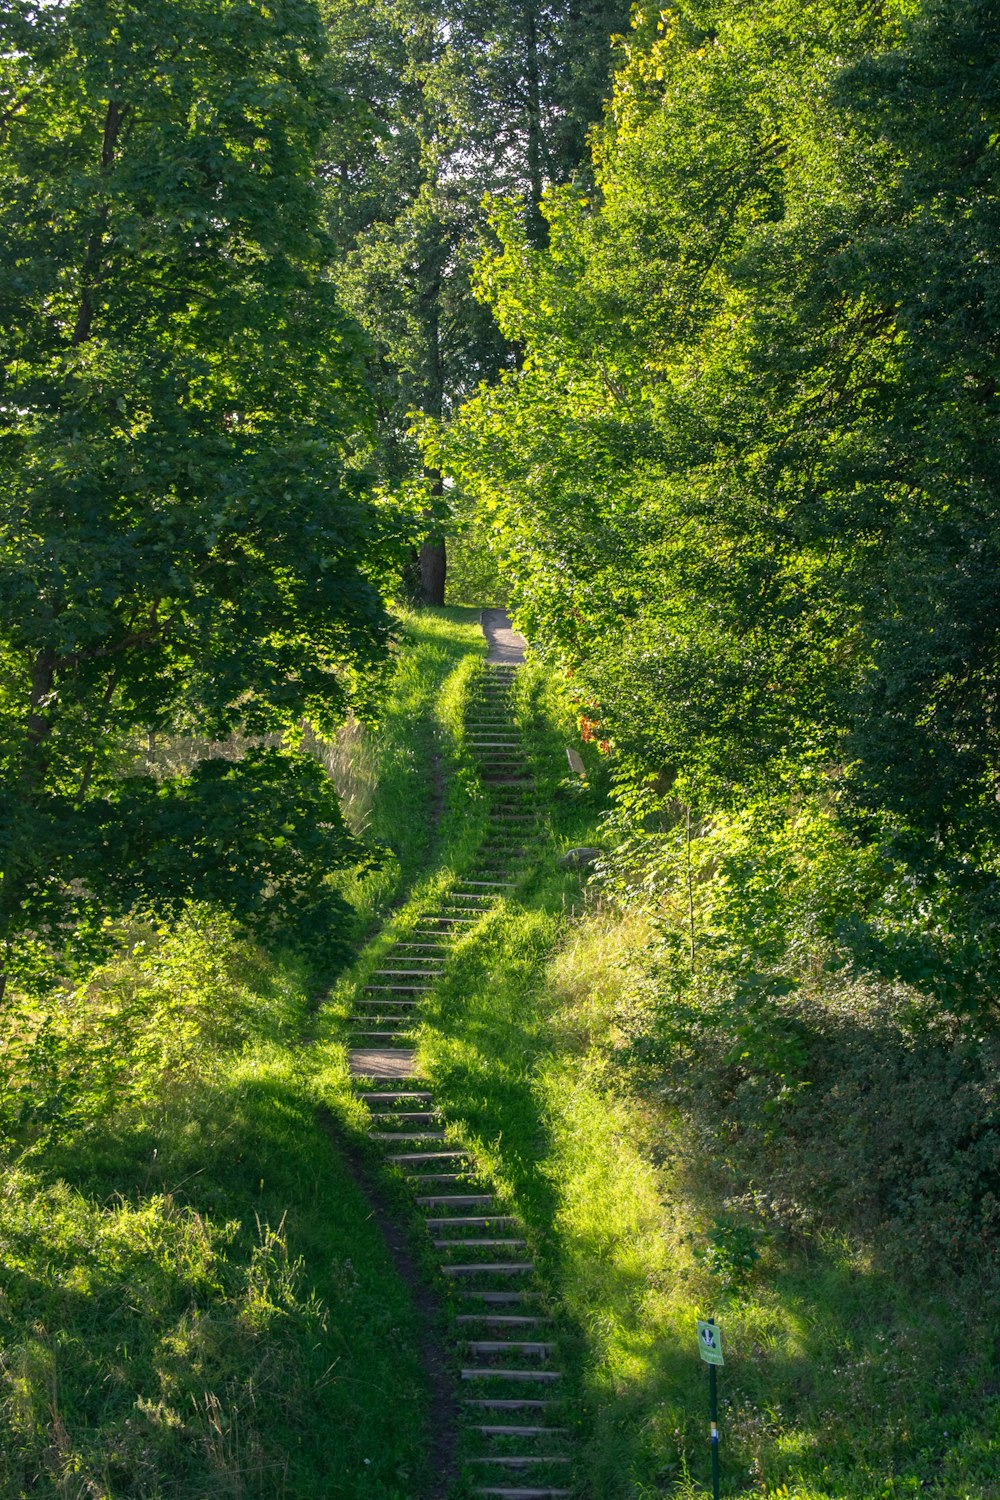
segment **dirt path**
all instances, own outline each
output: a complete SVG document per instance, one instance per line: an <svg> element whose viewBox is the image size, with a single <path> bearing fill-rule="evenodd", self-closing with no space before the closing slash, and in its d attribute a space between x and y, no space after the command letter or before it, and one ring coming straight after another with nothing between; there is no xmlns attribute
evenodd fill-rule
<svg viewBox="0 0 1000 1500"><path fill-rule="evenodd" d="M488 608L481 611L481 625L489 646L487 662L493 664L509 664L518 665L524 662L527 643L524 637L513 629L507 610L499 608Z"/></svg>

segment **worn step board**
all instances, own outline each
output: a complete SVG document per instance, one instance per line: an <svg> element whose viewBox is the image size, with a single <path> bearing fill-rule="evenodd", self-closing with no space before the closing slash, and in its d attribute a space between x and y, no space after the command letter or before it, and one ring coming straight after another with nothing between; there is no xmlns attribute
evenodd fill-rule
<svg viewBox="0 0 1000 1500"><path fill-rule="evenodd" d="M348 1054L348 1062L351 1076L356 1079L387 1080L395 1078L412 1078L416 1073L416 1052L411 1049L407 1050L366 1048L350 1048Z"/></svg>
<svg viewBox="0 0 1000 1500"><path fill-rule="evenodd" d="M468 1160L468 1154L460 1149L452 1151L418 1152L398 1154L389 1156L388 1160L393 1163L400 1164L449 1159L457 1160L461 1159Z"/></svg>
<svg viewBox="0 0 1000 1500"><path fill-rule="evenodd" d="M396 1032L356 1030L351 1032L355 1039L366 1039L370 1042L379 1042L389 1044L389 1050L392 1050L392 1044L399 1044L398 1050L412 1052L410 1045L412 1034L409 1030ZM405 1045L402 1039L406 1038Z"/></svg>
<svg viewBox="0 0 1000 1500"><path fill-rule="evenodd" d="M435 1249L500 1249L524 1249L527 1243L523 1238L482 1238L464 1237L451 1240L436 1239L432 1242Z"/></svg>
<svg viewBox="0 0 1000 1500"><path fill-rule="evenodd" d="M457 1287L455 1291L457 1295L465 1298L469 1301L478 1300L492 1306L503 1305L522 1305L527 1302L536 1301L540 1294L536 1291L502 1291L494 1289L481 1289L465 1287Z"/></svg>
<svg viewBox="0 0 1000 1500"><path fill-rule="evenodd" d="M424 1221L428 1230L438 1230L444 1228L479 1228L500 1227L519 1224L515 1216L503 1215L496 1216L430 1217ZM457 1242L463 1244L472 1242L467 1240Z"/></svg>
<svg viewBox="0 0 1000 1500"><path fill-rule="evenodd" d="M472 1429L486 1436L536 1437L543 1436L564 1436L567 1432L566 1428L532 1425L517 1426L513 1425L474 1425Z"/></svg>
<svg viewBox="0 0 1000 1500"><path fill-rule="evenodd" d="M554 1383L562 1378L562 1371L509 1369L493 1367L471 1367L461 1369L461 1379L466 1381L503 1379L513 1382L538 1383Z"/></svg>
<svg viewBox="0 0 1000 1500"><path fill-rule="evenodd" d="M467 1407L479 1409L500 1410L544 1410L553 1406L560 1404L552 1400L537 1398L464 1398L462 1404Z"/></svg>
<svg viewBox="0 0 1000 1500"><path fill-rule="evenodd" d="M466 1461L473 1464L485 1464L501 1466L514 1469L526 1469L545 1464L567 1464L571 1461L567 1455L540 1455L536 1456L520 1455L495 1455L472 1458Z"/></svg>
<svg viewBox="0 0 1000 1500"><path fill-rule="evenodd" d="M547 1358L555 1351L556 1344L545 1342L499 1340L471 1340L466 1345L468 1352L474 1356L503 1353L529 1354L535 1356Z"/></svg>
<svg viewBox="0 0 1000 1500"><path fill-rule="evenodd" d="M572 1497L573 1491L564 1488L488 1486L474 1489L473 1494L479 1496L498 1497L498 1500L555 1500L555 1497Z"/></svg>
<svg viewBox="0 0 1000 1500"><path fill-rule="evenodd" d="M357 996L353 1004L376 1009L390 1007L397 1009L412 1009L421 1003L413 999L367 999Z"/></svg>
<svg viewBox="0 0 1000 1500"><path fill-rule="evenodd" d="M491 1194L457 1194L455 1195L438 1195L418 1197L416 1201L419 1206L436 1206L452 1205L461 1207L472 1206L485 1206L495 1202L495 1196Z"/></svg>
<svg viewBox="0 0 1000 1500"><path fill-rule="evenodd" d="M483 1313L459 1314L455 1319L456 1324L484 1324L506 1328L521 1328L534 1327L543 1323L550 1323L550 1319L539 1316L517 1315L507 1315Z"/></svg>
<svg viewBox="0 0 1000 1500"><path fill-rule="evenodd" d="M360 1037L376 1038L382 1036L391 1036L397 1039L401 1036L408 1036L412 1045L416 1020L413 1016L389 1012L382 1010L375 1013L359 1014L348 1018L352 1036L355 1040Z"/></svg>
<svg viewBox="0 0 1000 1500"><path fill-rule="evenodd" d="M424 955L417 954L402 956L399 961L409 966L416 965L420 967L409 967L403 972L414 979L422 979L432 986L444 975L448 954L437 955L432 959L425 959Z"/></svg>
<svg viewBox="0 0 1000 1500"><path fill-rule="evenodd" d="M430 1130L411 1132L401 1131L368 1131L368 1139L381 1143L404 1145L430 1141L443 1141L447 1139L445 1131L434 1131Z"/></svg>
<svg viewBox="0 0 1000 1500"><path fill-rule="evenodd" d="M413 1102L433 1102L433 1094L428 1091L410 1091L406 1090L394 1091L386 1091L361 1091L360 1096L362 1101L369 1105L374 1104L402 1101ZM385 1112L389 1115L394 1112Z"/></svg>
<svg viewBox="0 0 1000 1500"><path fill-rule="evenodd" d="M474 1275L488 1274L493 1275L506 1275L529 1274L535 1271L533 1262L483 1262L481 1263L465 1263L454 1265L447 1265L440 1268L444 1274L451 1276Z"/></svg>
<svg viewBox="0 0 1000 1500"><path fill-rule="evenodd" d="M431 994L434 987L425 985L383 985L369 984L364 987L364 993L369 994L388 993L395 994Z"/></svg>
<svg viewBox="0 0 1000 1500"><path fill-rule="evenodd" d="M434 969L377 969L372 976L376 980L428 980L432 975L444 974L444 967Z"/></svg>
<svg viewBox="0 0 1000 1500"><path fill-rule="evenodd" d="M431 1124L440 1123L441 1117L437 1111L420 1112L385 1110L370 1110L372 1120L377 1124L393 1122L399 1122L408 1125L424 1122Z"/></svg>

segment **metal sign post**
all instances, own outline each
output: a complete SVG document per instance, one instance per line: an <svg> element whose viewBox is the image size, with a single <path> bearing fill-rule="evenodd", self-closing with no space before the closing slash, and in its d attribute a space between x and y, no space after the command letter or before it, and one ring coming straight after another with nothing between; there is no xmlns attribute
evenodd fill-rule
<svg viewBox="0 0 1000 1500"><path fill-rule="evenodd" d="M720 1490L718 1407L717 1369L724 1364L720 1329L713 1319L697 1320L697 1333L700 1358L708 1364L711 1448L712 1486L713 1500L719 1500Z"/></svg>

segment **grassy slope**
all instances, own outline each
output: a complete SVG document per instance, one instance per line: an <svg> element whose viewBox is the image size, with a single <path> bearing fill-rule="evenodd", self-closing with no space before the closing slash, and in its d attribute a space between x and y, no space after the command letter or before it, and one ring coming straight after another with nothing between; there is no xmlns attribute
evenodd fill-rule
<svg viewBox="0 0 1000 1500"><path fill-rule="evenodd" d="M581 1491L596 1500L704 1493L707 1470L706 1378L694 1345L694 1317L714 1311L724 1325L728 1363L722 1375L724 1493L816 1500L869 1500L928 1492L980 1500L1000 1494L992 1333L970 1348L962 1307L990 1280L903 1284L892 1275L877 1241L831 1230L767 1242L757 1263L742 1270L740 1228L727 1235L733 1175L719 1167L719 1138L692 1130L691 1113L665 1105L653 1070L637 1067L630 1041L644 1026L644 922L585 902L579 879L555 865L559 848L596 839L601 797L565 775L564 745L573 741L558 696L541 676L526 676L522 708L549 814L532 868L519 891L460 944L424 1027L423 1054L449 1108L525 1215L563 1309L562 1337L583 1398ZM781 1160L780 1129L769 1148L775 1176ZM988 1405L985 1425L970 1406L971 1392ZM397 915L404 927L419 901Z"/></svg>
<svg viewBox="0 0 1000 1500"><path fill-rule="evenodd" d="M316 977L264 960L212 914L196 912L175 932L132 931L130 951L48 1012L24 1003L4 1016L0 1117L6 1168L0 1208L0 1495L116 1497L221 1496L411 1500L425 1488L425 1391L413 1314L339 1152L316 1118L320 1101L361 1144L367 1119L350 1092L339 1028L352 985L368 973L390 937L378 932L317 1017L307 997ZM724 1324L728 1361L723 1376L724 1493L836 1500L929 1493L982 1500L1000 1494L993 1335L969 1343L966 1318L988 1323L987 1273L902 1284L875 1238L832 1232L770 1240L756 1265L737 1276L740 1240L713 1237L731 1210L732 1173L712 1155L710 1096L669 1107L632 1047L649 1008L644 920L597 907L555 862L559 847L595 840L602 800L597 762L590 791L565 772L565 707L541 674L524 678L522 711L548 816L522 887L461 943L423 1029L422 1054L451 1110L530 1224L537 1252L562 1303L561 1333L580 1403L581 1492L596 1500L702 1493L707 1471L704 1374L693 1349L693 1317L714 1310ZM471 613L447 610L412 621L386 717L374 735L352 731L328 751L356 816L395 849L395 859L356 886L364 925L408 926L435 887L468 860L482 832L481 806L463 753L461 710L481 645ZM449 791L436 819L435 759L449 768Z"/></svg>
<svg viewBox="0 0 1000 1500"><path fill-rule="evenodd" d="M132 928L117 960L45 1006L16 996L1 1021L0 1142L5 1164L0 1216L0 1495L154 1500L244 1497L340 1500L411 1500L425 1485L426 1392L410 1295L396 1276L364 1200L318 1115L316 1104L346 1098L345 1074L301 1047L314 1025L313 976L261 956L209 911L195 911L171 931ZM366 815L397 856L358 888L369 920L412 882L436 839L433 761L441 732L430 713L445 679L478 647L479 635L469 611L412 621L374 750L356 733L349 753L367 769Z"/></svg>

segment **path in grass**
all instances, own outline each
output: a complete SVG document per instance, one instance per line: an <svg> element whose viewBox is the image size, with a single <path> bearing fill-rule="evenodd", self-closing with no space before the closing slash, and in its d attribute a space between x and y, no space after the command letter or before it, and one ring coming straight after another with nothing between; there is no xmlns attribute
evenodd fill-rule
<svg viewBox="0 0 1000 1500"><path fill-rule="evenodd" d="M503 610L488 610L482 620L489 647L486 668L467 710L468 740L490 799L487 835L467 875L442 896L388 953L359 996L350 1023L350 1065L360 1096L371 1113L370 1138L385 1150L386 1161L405 1175L433 1246L442 1281L452 1305L462 1387L462 1464L467 1493L524 1500L573 1495L565 1419L560 1416L561 1371L543 1291L517 1212L498 1199L485 1169L455 1138L455 1126L437 1105L432 1081L418 1077L414 1036L422 1005L445 969L451 944L469 930L513 884L513 875L530 859L536 816L534 789L511 710L511 688L525 649Z"/></svg>

